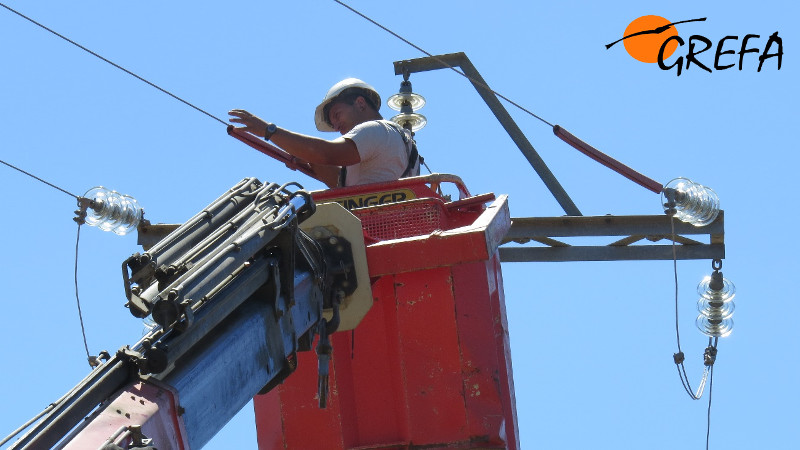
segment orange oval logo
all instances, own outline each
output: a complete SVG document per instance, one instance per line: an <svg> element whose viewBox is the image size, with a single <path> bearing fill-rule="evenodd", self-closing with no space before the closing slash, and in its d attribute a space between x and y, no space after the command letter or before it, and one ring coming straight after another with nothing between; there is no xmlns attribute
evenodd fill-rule
<svg viewBox="0 0 800 450"><path fill-rule="evenodd" d="M662 17L654 15L646 15L638 18L631 22L625 30L623 35L624 39L623 43L626 50L631 56L639 61L647 63L654 63L658 61L659 51L666 40L671 37L679 35L677 31L670 21ZM672 55L678 47L678 43L674 40L667 44L664 49L663 60Z"/></svg>

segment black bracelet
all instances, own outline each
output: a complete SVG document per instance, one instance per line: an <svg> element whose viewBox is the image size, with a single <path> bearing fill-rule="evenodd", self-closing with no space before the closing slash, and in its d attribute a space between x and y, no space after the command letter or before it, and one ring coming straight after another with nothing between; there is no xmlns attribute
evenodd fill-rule
<svg viewBox="0 0 800 450"><path fill-rule="evenodd" d="M268 141L277 130L277 126L273 123L267 123L267 126L265 132L265 140L267 140Z"/></svg>

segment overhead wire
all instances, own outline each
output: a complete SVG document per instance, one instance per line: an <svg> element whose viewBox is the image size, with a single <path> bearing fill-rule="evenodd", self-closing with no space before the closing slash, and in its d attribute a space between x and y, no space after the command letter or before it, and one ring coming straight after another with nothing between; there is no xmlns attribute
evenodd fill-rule
<svg viewBox="0 0 800 450"><path fill-rule="evenodd" d="M694 400L700 400L708 378L708 395L707 418L706 443L706 450L709 450L710 437L711 409L714 361L709 365L705 366L703 375L696 394L692 390L683 362L683 353L681 349L680 338L678 310L678 284L677 261L676 238L674 219L674 215L670 215L673 261L673 266L675 290L675 327L678 353L673 355L681 382L688 395ZM709 338L709 348L713 348L716 352L719 337Z"/></svg>
<svg viewBox="0 0 800 450"><path fill-rule="evenodd" d="M707 419L706 447L706 450L709 450L710 436L711 414L711 407L713 384L713 371L714 367L713 364L710 368L709 387L708 396ZM715 338L715 342L714 345L716 349L717 339L719 338Z"/></svg>
<svg viewBox="0 0 800 450"><path fill-rule="evenodd" d="M80 323L84 347L86 352L87 358L90 362L90 367L92 358L89 351L83 317L80 302L78 288L78 251L79 247L81 223L79 221L78 225L75 249L74 284L75 282L75 293L78 315ZM60 187L5 161L0 160L1 163L43 183L76 199L81 199L78 196Z"/></svg>
<svg viewBox="0 0 800 450"><path fill-rule="evenodd" d="M479 85L510 104L551 127L555 126L554 125L521 105L489 87L488 85L467 75L462 71L448 64L440 58L430 53L378 22L339 0L332 0L394 36L424 54L436 60L445 67L468 79L472 83Z"/></svg>
<svg viewBox="0 0 800 450"><path fill-rule="evenodd" d="M225 121L200 108L167 90L104 57L82 45L27 16L1 2L0 6L43 29L64 40L105 62L166 94L190 107L219 122L226 126L228 125ZM75 253L75 260L74 275L76 303L84 347L90 366L94 367L93 360L97 360L91 356L88 345L79 294L78 283L78 251L79 247L81 223L78 224ZM32 174L4 161L0 160L0 162L64 193L78 200L78 196L58 186Z"/></svg>
<svg viewBox="0 0 800 450"><path fill-rule="evenodd" d="M674 302L675 316L675 328L678 351L674 358L682 384L688 395L694 400L698 400L702 395L705 384L705 372L698 388L697 393L694 393L691 387L690 382L685 370L685 366L683 362L684 355L681 348L680 339L678 304L678 284L677 261L676 239L674 223L674 214L670 219L672 238L673 267L675 290Z"/></svg>
<svg viewBox="0 0 800 450"><path fill-rule="evenodd" d="M0 2L0 6L92 55L166 94L203 114L227 126L226 122L201 108L127 69L23 14ZM473 79L460 70L452 66L393 31L343 2L339 0L333 0L337 3L394 36L412 47L437 61L475 84L479 85L527 114L553 128L553 124L478 80ZM88 359L92 360L88 347L79 299L77 278L78 268L78 245L80 237L80 225L79 223L76 242L75 273L75 292L84 345ZM678 318L678 291L677 260L674 237L674 217L672 224L673 239L672 243L675 280L675 303L676 315L675 320L678 349L682 358ZM679 365L679 374L684 388L691 397L696 400L700 398L705 382L705 374L698 389L698 394L693 394L682 360ZM64 193L78 199L76 195L0 159L0 162ZM706 440L706 449L709 443L711 400L711 387L713 383L713 365L709 369L710 374L708 416L708 424ZM713 347L716 348L716 342Z"/></svg>
<svg viewBox="0 0 800 450"><path fill-rule="evenodd" d="M87 341L86 334L79 295L78 284L78 254L80 238L81 222L78 223L75 251L74 278L75 293L77 308L85 351L86 352L87 360L92 367L92 357L90 354Z"/></svg>
<svg viewBox="0 0 800 450"><path fill-rule="evenodd" d="M213 119L227 126L227 122L165 89L93 51L71 39L38 22L1 2L0 6L79 48L88 53L117 68L179 101ZM334 1L389 33L426 55L435 59L445 66L474 83L480 85L491 92L495 95L524 112L546 124L553 127L554 125L538 115L502 94L494 90L487 85L466 75L464 72L448 64L439 58L428 52L381 24L339 0Z"/></svg>
<svg viewBox="0 0 800 450"><path fill-rule="evenodd" d="M713 363L705 368L697 393L693 393L683 362L683 354L680 344L680 336L678 314L678 287L677 260L674 225L674 215L671 219L672 233L672 243L675 289L675 326L678 349L678 354L674 355L680 379L685 390L693 400L700 400L706 383L706 379L710 372L711 382L713 384ZM440 58L430 53L378 22L339 0L333 0L337 3L394 36L417 50L434 59L444 66L452 70L475 84L479 85L526 113L548 125L554 127L551 123L494 90L481 81L473 79L460 70L448 64ZM706 445L707 450L709 445L711 400L711 385L709 385L709 396ZM712 347L710 338L708 347ZM716 341L712 346L716 350ZM680 362L677 361L680 354Z"/></svg>
<svg viewBox="0 0 800 450"><path fill-rule="evenodd" d="M548 121L512 100L489 87L480 76L472 77L449 64L438 56L433 55L385 26L348 5L340 0L333 0L337 3L387 32L438 62L444 67L448 68L466 78L477 88L484 89L552 128L555 135L566 143L587 156L643 187L657 194L661 192L663 188L661 184L614 159L573 135L559 125L554 125ZM564 191L567 212L576 215L580 215L579 210L571 202ZM551 191L555 188L560 190L560 186L552 186ZM403 75L408 77L408 71Z"/></svg>
<svg viewBox="0 0 800 450"><path fill-rule="evenodd" d="M0 159L0 163L1 163L24 174L37 180L64 193L78 200L78 196L58 186L43 179L9 163Z"/></svg>
<svg viewBox="0 0 800 450"><path fill-rule="evenodd" d="M83 342L87 357L90 362L92 358L89 351L88 346L78 291L78 253L80 237L80 223L78 223L77 235L75 249L75 264L74 271L75 293L77 305L77 309L82 333ZM79 197L60 187L9 163L0 159L0 163L1 163L35 179L76 199L79 199Z"/></svg>
<svg viewBox="0 0 800 450"><path fill-rule="evenodd" d="M177 100L226 126L228 125L225 121L200 108L165 89L153 83L131 71L117 64L78 43L55 31L23 14L0 2L0 6L51 33L92 55L113 66L168 95Z"/></svg>

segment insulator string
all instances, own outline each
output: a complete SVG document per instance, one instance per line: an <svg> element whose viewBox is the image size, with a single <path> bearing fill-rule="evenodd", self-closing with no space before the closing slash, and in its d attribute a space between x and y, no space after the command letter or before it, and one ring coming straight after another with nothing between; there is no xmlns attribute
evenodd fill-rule
<svg viewBox="0 0 800 450"><path fill-rule="evenodd" d="M713 377L714 361L705 368L697 393L693 393L685 369L682 359L681 362L676 364L681 382L688 395L694 400L699 400L702 394L706 384L706 379L708 379L708 396L707 419L706 442L706 450L709 450L711 415L711 406L713 382ZM680 344L680 338L678 316L678 285L676 239L674 223L674 215L670 215L672 239L673 267L674 271L675 295L675 327L677 340L678 352L682 355ZM709 338L709 347L716 349L718 342L718 336L713 339Z"/></svg>

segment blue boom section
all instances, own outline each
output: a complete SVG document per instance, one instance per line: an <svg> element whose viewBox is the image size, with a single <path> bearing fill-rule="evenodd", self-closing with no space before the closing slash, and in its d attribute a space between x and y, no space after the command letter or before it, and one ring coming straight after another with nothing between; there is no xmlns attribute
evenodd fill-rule
<svg viewBox="0 0 800 450"><path fill-rule="evenodd" d="M40 449L68 443L77 448L95 443L99 425L113 402L142 382L168 386L178 394L180 415L190 448L201 448L257 393L271 389L295 370L297 351L310 350L316 332L331 333L336 326L323 320L323 308L334 308L334 318L339 300L357 284L347 274L352 273L353 253L343 252L341 242L332 250L324 240L316 241L299 229L298 224L315 212L314 202L304 190L290 191L288 185L264 184L252 178L242 181L144 253L134 255L122 264L128 307L137 318L152 314L158 325L135 345L123 347L55 404L48 414L11 448L18 449ZM143 418L142 423L126 422L123 427L144 431L148 425Z"/></svg>
<svg viewBox="0 0 800 450"><path fill-rule="evenodd" d="M163 381L177 390L181 405L186 412L182 416L191 448L201 448L254 396L272 381L281 381L292 369L289 359L297 349L297 336L303 335L321 320L321 302L310 273L296 273L295 296L297 300L294 307L287 307L283 297L275 301L254 297L247 301L236 310L208 336L197 345Z"/></svg>

